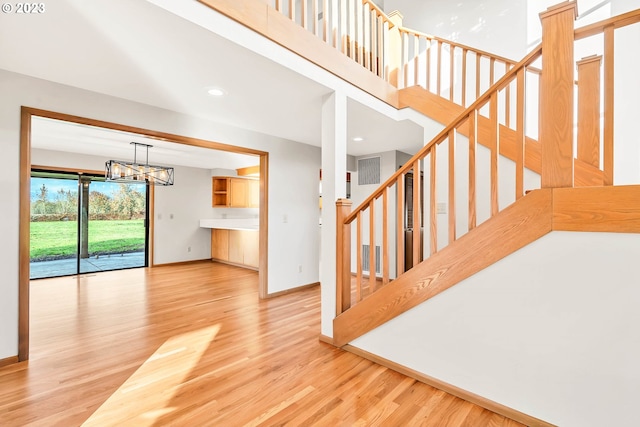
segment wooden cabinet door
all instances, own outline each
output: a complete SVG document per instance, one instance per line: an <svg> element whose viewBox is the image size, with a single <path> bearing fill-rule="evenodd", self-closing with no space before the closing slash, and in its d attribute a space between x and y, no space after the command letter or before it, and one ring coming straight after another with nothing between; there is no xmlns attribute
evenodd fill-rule
<svg viewBox="0 0 640 427"><path fill-rule="evenodd" d="M229 261L229 230L223 229L211 229L211 258L220 260L225 261Z"/></svg>
<svg viewBox="0 0 640 427"><path fill-rule="evenodd" d="M253 208L258 208L260 199L260 182L257 180L248 180L248 207Z"/></svg>
<svg viewBox="0 0 640 427"><path fill-rule="evenodd" d="M229 180L230 202L229 207L247 207L248 189L248 181L245 179L240 179L232 178Z"/></svg>
<svg viewBox="0 0 640 427"><path fill-rule="evenodd" d="M242 235L243 251L244 260L243 264L253 267L258 268L259 266L259 231L242 231Z"/></svg>
<svg viewBox="0 0 640 427"><path fill-rule="evenodd" d="M229 230L229 252L228 261L239 264L244 264L243 247L242 234L243 232L239 230Z"/></svg>

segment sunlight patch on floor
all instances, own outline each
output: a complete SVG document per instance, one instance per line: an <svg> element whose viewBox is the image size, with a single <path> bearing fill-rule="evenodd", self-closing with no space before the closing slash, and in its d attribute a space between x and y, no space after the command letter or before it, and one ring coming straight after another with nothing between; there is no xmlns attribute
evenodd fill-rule
<svg viewBox="0 0 640 427"><path fill-rule="evenodd" d="M159 418L176 409L169 406L173 397L210 345L221 328L220 323L212 326L173 337L168 340L152 355L122 384L118 390L109 397L91 417L84 422L83 426L127 425L146 426L153 426Z"/></svg>

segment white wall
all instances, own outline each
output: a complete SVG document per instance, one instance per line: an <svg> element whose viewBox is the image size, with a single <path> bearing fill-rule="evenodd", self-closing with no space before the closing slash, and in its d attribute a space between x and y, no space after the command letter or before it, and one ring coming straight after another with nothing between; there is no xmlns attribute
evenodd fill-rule
<svg viewBox="0 0 640 427"><path fill-rule="evenodd" d="M637 334L640 312L637 308L640 301L640 271L636 266L640 253L640 235L625 234L554 232L548 235L353 342L355 346L507 406L560 426L631 426L640 424L640 415L637 411L637 397L640 393L640 339Z"/></svg>
<svg viewBox="0 0 640 427"><path fill-rule="evenodd" d="M614 41L615 59L614 79L615 83L614 100L615 121L614 126L614 139L615 143L614 156L614 181L616 185L640 183L640 139L638 135L637 121L640 114L640 108L638 108L638 99L640 99L640 83L638 83L638 69L640 65L640 59L637 53L640 36L640 24L636 24L615 31ZM611 6L613 15L617 15L640 7L638 0L613 0Z"/></svg>
<svg viewBox="0 0 640 427"><path fill-rule="evenodd" d="M441 0L416 1L412 0L384 0L384 10L388 13L395 10L399 10L403 16L403 26L412 29L451 40L512 59L520 59L526 52L526 7L522 1L504 0L492 0L480 2L476 0L461 0L455 1Z"/></svg>
<svg viewBox="0 0 640 427"><path fill-rule="evenodd" d="M18 284L19 148L20 106L27 106L165 132L259 149L270 152L269 185L269 260L268 276L269 292L274 292L318 281L319 237L317 231L318 207L317 203L318 185L317 176L320 163L320 152L319 148L256 133L128 101L0 70L0 144L5 166L0 172L0 179L3 207L0 211L0 232L5 242L0 248L0 271L4 272L0 286L0 323L3 329L0 338L0 359L17 355ZM282 224L281 217L287 212L294 220ZM303 267L303 274L297 274L299 264Z"/></svg>

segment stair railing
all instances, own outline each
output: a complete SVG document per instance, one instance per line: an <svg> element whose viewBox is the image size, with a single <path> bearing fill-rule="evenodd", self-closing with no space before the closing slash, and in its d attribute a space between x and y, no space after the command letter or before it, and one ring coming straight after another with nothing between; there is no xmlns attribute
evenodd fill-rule
<svg viewBox="0 0 640 427"><path fill-rule="evenodd" d="M515 131L515 145L510 156L514 162L514 202L525 195L526 128L530 126L525 115L527 108L552 110L544 103L574 102L573 90L577 87L577 129L575 141L573 135L574 119L572 114L545 111L538 120L544 122L544 128L538 124L542 149L540 185L547 188L613 184L613 96L614 30L640 22L640 9L575 30L565 28L558 34L552 20L564 13L563 19L574 13L575 3L566 2L549 9L543 19L543 42L518 63L511 65L507 72L357 207L350 212L350 201L342 200L337 201L337 238L338 244L337 291L337 315L393 280L391 263L395 261L396 277L439 251L507 207L499 193L498 176L507 170L499 166L501 135L501 126L506 124L505 112L513 110L513 123L509 127ZM604 75L600 74L601 57L589 56L577 62L577 85L573 71L566 77L562 87L552 75L562 66L574 71L576 65L571 47L563 59L544 54L545 37L552 40L552 52L561 43L573 45L579 40L603 33ZM413 234L406 243L404 230L406 222L404 183L409 176L413 183L409 209L413 212ZM363 268L362 245L374 248L378 243L381 247L381 275L377 275L373 266L377 262L374 249L368 250L368 271ZM559 159L558 147L568 142L571 181L567 185L563 180L566 173ZM447 222L438 219L439 200L446 200ZM568 141L562 141L562 135L545 135L544 131L561 128L568 133ZM488 156L479 152L478 142L481 138L488 149ZM461 136L468 136L468 148L456 140ZM543 71L532 66L542 56ZM463 198L469 204L457 210L456 204ZM390 248L395 245L396 257L391 261ZM489 181L486 189L479 189L483 180ZM600 84L604 85L603 102L600 98ZM601 115L605 126L602 133L599 128ZM532 82L537 90L528 90L527 85ZM423 197L425 202L423 219L421 201ZM379 217L383 227L374 225ZM422 175L425 188L417 178ZM419 231L424 223L424 237ZM405 248L412 254L407 258ZM466 174L467 182L460 181ZM553 64L554 60L565 64Z"/></svg>
<svg viewBox="0 0 640 427"><path fill-rule="evenodd" d="M344 311L381 287L387 285L391 279L389 248L394 243L396 248L396 277L405 272L405 181L410 174L413 183L411 201L413 235L408 247L412 253L409 263L414 266L423 261L423 246L432 257L447 244L439 241L440 225L438 219L438 202L441 198L439 193L445 188L448 211L448 217L446 225L448 243L454 242L462 234L475 228L479 223L496 215L500 210L498 195L498 165L499 155L500 103L506 89L515 84L515 99L516 111L515 128L517 135L515 171L515 194L516 200L524 195L525 109L526 97L525 84L526 68L541 56L542 50L541 44L513 67L417 153L356 208L350 213L348 204L338 200L337 214L339 253L337 304L339 313ZM458 168L467 168L468 181L465 186L468 205L465 231L461 229L456 207L459 185L456 178ZM361 246L366 243L372 248L381 243L381 280L377 280L375 271L366 272L363 268ZM488 164L483 168L478 154L479 124L481 119L488 119L490 131L488 137L489 143ZM478 192L478 175L481 170L490 176L490 187L487 197L489 212L479 215ZM459 164L461 145L456 143L456 137L461 134L469 135L466 151L467 162L463 165ZM424 222L421 215L423 194L428 203L428 213ZM355 252L355 285L351 287L352 256ZM375 251L369 250L369 270L376 264ZM419 231L424 223L428 224L429 228L425 239ZM376 229L376 218L381 218L381 230ZM483 109L488 109L488 117L480 117ZM424 194L420 182L420 176L424 177ZM396 226L392 229L387 225L395 220ZM353 239L356 243L355 250L349 244ZM441 176L447 176L446 182L439 182ZM439 161L441 155L445 161Z"/></svg>
<svg viewBox="0 0 640 427"><path fill-rule="evenodd" d="M469 101L475 100L509 70L516 63L512 60L480 50L427 34L401 27L399 31L401 36L401 79L398 84L398 88L413 86L420 86L461 106L467 106ZM510 98L507 91L506 99Z"/></svg>
<svg viewBox="0 0 640 427"><path fill-rule="evenodd" d="M420 85L464 107L475 99L516 63L512 60L464 45L402 27L402 17L397 11L388 15L370 0L267 0L267 4L297 24L318 37L370 71L399 89L414 85ZM460 82L455 90L455 82Z"/></svg>

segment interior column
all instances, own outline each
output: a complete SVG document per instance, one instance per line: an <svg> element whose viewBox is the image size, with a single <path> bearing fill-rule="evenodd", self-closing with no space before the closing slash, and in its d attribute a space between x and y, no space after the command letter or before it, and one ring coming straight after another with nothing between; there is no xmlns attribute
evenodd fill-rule
<svg viewBox="0 0 640 427"><path fill-rule="evenodd" d="M347 128L347 97L342 93L335 92L325 97L322 107L322 127L321 131L322 153L322 192L320 278L321 284L321 333L329 337L333 337L333 327L332 322L335 315L336 297L336 214L335 201L340 198L346 198Z"/></svg>

